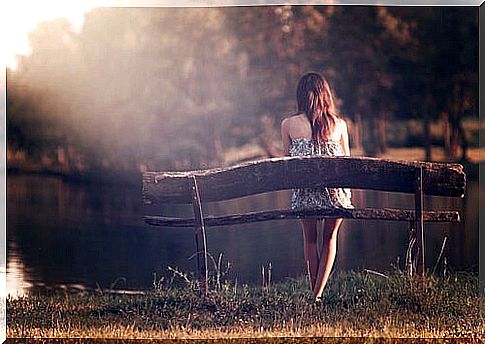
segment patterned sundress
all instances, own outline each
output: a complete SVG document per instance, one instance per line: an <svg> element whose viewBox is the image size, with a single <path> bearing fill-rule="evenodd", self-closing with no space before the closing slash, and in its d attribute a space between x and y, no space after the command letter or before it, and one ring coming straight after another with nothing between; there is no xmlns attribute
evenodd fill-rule
<svg viewBox="0 0 485 344"><path fill-rule="evenodd" d="M313 188L293 189L291 200L291 209L298 210L312 208L334 208L338 207L345 208L354 208L351 201L351 191L347 188L331 188L321 187L319 188ZM335 156L343 156L344 152L339 142L333 140L329 140L318 145L315 140L306 138L298 138L296 139L291 139L289 150L290 156L308 156L312 155Z"/></svg>

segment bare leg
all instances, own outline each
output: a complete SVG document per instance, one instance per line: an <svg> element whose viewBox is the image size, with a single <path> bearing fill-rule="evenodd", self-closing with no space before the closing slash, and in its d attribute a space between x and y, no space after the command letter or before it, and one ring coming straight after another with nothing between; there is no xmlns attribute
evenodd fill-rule
<svg viewBox="0 0 485 344"><path fill-rule="evenodd" d="M317 219L300 219L300 223L302 227L303 231L304 247L304 254L305 262L308 267L310 273L311 285L312 290L314 290L317 275L319 258L318 259L317 238Z"/></svg>
<svg viewBox="0 0 485 344"><path fill-rule="evenodd" d="M338 219L325 219L324 223L323 232L322 249L318 269L315 286L313 290L316 299L320 299L334 263L337 247L337 238L338 230L343 220L340 218Z"/></svg>

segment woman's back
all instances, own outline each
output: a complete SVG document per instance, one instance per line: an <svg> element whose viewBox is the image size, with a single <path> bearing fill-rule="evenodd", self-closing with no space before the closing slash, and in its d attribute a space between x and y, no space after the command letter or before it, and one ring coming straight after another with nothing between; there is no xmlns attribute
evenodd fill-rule
<svg viewBox="0 0 485 344"><path fill-rule="evenodd" d="M335 125L329 133L325 141L319 143L314 139L312 139L312 130L310 122L305 114L299 114L286 118L282 123L282 135L285 154L293 156L300 155L312 155L316 154L323 155L350 155L348 147L348 136L346 123L344 120L337 118Z"/></svg>
<svg viewBox="0 0 485 344"><path fill-rule="evenodd" d="M286 154L292 156L308 156L312 155L339 156L349 155L348 149L347 128L344 120L337 118L336 125L330 133L325 141L319 142L312 138L312 132L310 123L304 114L289 117L282 122L282 135ZM303 189L294 189L292 194L291 205L291 209L316 208L332 208L336 207L353 208L351 201L351 194L349 189L335 188L305 188ZM287 142L285 145L285 136Z"/></svg>

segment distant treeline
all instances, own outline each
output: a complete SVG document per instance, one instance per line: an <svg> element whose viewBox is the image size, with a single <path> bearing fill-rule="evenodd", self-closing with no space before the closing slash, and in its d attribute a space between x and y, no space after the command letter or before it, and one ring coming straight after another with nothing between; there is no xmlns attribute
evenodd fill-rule
<svg viewBox="0 0 485 344"><path fill-rule="evenodd" d="M68 174L124 175L133 176L145 169L183 169L222 165L225 151L249 144L259 145L269 153L279 145L279 124L282 118L296 112L295 87L300 76L307 71L317 71L326 76L333 88L340 113L351 125L352 146L361 146L368 155L378 154L386 150L393 121L413 118L423 122L422 138L415 142L430 147L430 124L439 120L443 125L441 142L452 157L457 154L459 145L468 146L461 120L466 116L478 116L478 8L472 7L294 6L263 6L259 7L197 8L105 8L93 10L86 14L83 29L76 33L65 19L41 23L30 35L32 54L19 58L17 69L7 71L7 136L9 161L24 161L35 168L48 166Z"/></svg>

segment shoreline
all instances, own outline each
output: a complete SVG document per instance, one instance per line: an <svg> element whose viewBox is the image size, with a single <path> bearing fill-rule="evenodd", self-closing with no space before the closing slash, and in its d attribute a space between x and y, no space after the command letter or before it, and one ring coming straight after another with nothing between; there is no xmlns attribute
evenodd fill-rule
<svg viewBox="0 0 485 344"><path fill-rule="evenodd" d="M103 183L107 184L141 186L141 171L138 175L120 172L96 171L92 171L84 173L78 172L69 172L62 168L51 166L43 166L26 163L21 164L7 161L6 175L25 175L56 176L68 181L86 183ZM450 160L443 157L442 147L433 147L434 156L438 156L440 159L433 159L432 162L452 162L462 164L469 179L478 180L479 171L479 167L483 162L480 158L485 155L485 149L479 148L470 148L469 160L465 161L455 160ZM407 148L389 148L387 152L375 157L388 159L424 161L424 151L422 147L411 147ZM228 151L227 156L223 165L229 166L248 161L248 157L266 158L261 152L257 153L258 148L252 147L248 147L237 151ZM360 151L355 149L352 152L352 156L359 157L367 156Z"/></svg>

